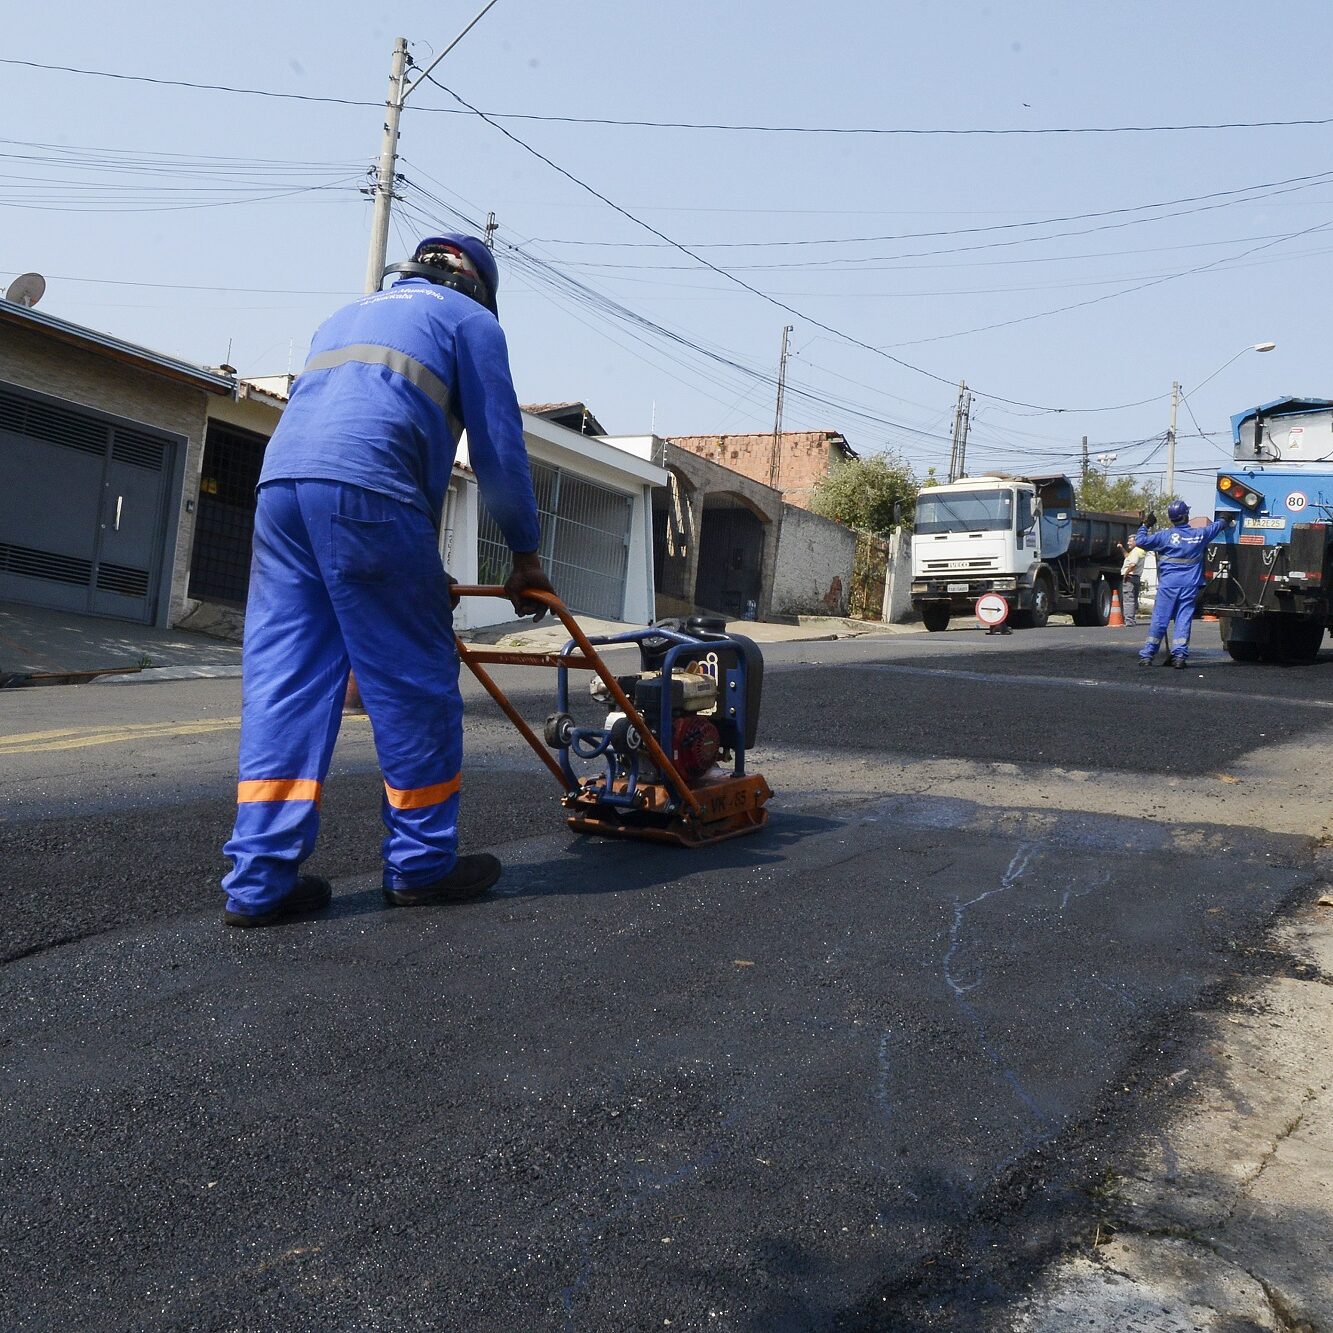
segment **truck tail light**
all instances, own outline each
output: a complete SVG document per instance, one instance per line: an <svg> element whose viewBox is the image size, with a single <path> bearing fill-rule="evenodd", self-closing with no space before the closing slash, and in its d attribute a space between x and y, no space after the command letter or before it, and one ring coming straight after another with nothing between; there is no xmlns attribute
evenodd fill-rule
<svg viewBox="0 0 1333 1333"><path fill-rule="evenodd" d="M1243 482L1228 475L1219 475L1217 484L1219 493L1236 502L1248 511L1255 512L1263 502L1264 496Z"/></svg>

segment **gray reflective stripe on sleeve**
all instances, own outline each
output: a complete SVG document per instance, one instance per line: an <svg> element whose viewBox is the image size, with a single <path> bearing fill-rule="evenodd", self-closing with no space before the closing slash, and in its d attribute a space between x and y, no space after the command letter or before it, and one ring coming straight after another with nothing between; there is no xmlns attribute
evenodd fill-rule
<svg viewBox="0 0 1333 1333"><path fill-rule="evenodd" d="M452 408L452 394L448 385L428 367L414 358L394 348L372 344L355 344L320 353L310 358L305 367L306 372L328 369L351 363L381 365L402 376L419 389L443 410L455 440L462 434L463 423Z"/></svg>

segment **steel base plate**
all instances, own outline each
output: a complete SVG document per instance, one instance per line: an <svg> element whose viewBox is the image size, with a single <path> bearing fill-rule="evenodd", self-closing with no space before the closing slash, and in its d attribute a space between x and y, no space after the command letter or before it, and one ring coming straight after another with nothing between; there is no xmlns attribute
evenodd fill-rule
<svg viewBox="0 0 1333 1333"><path fill-rule="evenodd" d="M664 842L689 847L703 846L755 832L767 822L766 802L773 794L762 774L704 780L700 785L691 789L702 809L699 817L686 810L673 814L663 809L672 803L671 792L661 784L647 784L639 789L643 794L642 805L632 809L604 802L600 781L585 787L565 802L573 812L568 821L571 828L582 833Z"/></svg>

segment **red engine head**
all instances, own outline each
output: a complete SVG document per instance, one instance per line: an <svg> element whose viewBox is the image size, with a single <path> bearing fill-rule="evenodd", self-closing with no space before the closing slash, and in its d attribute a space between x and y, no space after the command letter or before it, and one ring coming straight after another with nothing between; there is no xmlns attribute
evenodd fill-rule
<svg viewBox="0 0 1333 1333"><path fill-rule="evenodd" d="M719 732L712 722L697 716L684 716L676 719L673 728L673 760L683 776L689 781L694 781L709 771L715 763L720 747Z"/></svg>

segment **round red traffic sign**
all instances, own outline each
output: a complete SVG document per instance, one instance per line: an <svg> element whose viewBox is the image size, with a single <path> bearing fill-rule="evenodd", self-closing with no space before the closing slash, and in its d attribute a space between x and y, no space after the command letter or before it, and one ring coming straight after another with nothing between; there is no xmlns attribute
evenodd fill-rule
<svg viewBox="0 0 1333 1333"><path fill-rule="evenodd" d="M979 621L991 628L1004 624L1009 615L1009 604L1005 598L995 593L987 593L980 597L975 604L975 614Z"/></svg>

